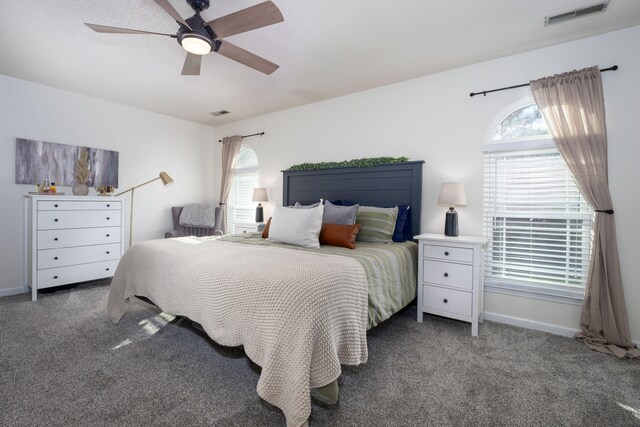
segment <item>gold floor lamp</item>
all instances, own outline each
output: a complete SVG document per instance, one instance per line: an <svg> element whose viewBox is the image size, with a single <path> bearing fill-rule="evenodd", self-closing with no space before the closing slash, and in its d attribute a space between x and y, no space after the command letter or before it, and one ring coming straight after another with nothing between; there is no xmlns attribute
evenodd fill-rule
<svg viewBox="0 0 640 427"><path fill-rule="evenodd" d="M159 173L159 176L150 180L140 184L132 187L122 192L115 195L115 196L119 196L131 191L130 213L129 236L129 247L131 246L132 242L133 206L134 196L134 191L135 189L160 179L165 187L175 181L165 172L163 171Z"/></svg>

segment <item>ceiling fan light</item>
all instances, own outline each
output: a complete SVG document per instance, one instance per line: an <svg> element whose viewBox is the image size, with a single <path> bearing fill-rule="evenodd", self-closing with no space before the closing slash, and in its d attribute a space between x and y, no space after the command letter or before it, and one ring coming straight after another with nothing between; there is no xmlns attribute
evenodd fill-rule
<svg viewBox="0 0 640 427"><path fill-rule="evenodd" d="M200 35L196 34L186 34L180 39L180 43L185 50L193 54L200 55L205 55L211 52L212 48L211 43L208 39Z"/></svg>

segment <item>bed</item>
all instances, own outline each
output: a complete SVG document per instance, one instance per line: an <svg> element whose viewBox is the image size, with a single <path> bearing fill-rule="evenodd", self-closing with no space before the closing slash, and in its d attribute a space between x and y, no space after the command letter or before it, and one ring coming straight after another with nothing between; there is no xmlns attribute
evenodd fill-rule
<svg viewBox="0 0 640 427"><path fill-rule="evenodd" d="M262 368L257 390L262 399L282 409L289 426L305 425L311 412L310 389L324 386L335 381L341 373L340 365L357 365L367 362L366 331L404 307L415 297L417 246L414 242L380 244L359 242L355 250L325 246L318 249L307 249L269 242L257 234L216 238L189 237L142 242L131 247L124 255L113 278L108 303L108 313L112 321L118 322L137 297L147 298L167 313L186 317L199 324L214 341L227 346L243 346L248 357ZM312 202L322 198L333 200L343 199L369 206L389 207L397 205L411 205L413 230L417 232L420 217L422 161L368 168L345 168L295 172L284 170L283 205Z"/></svg>

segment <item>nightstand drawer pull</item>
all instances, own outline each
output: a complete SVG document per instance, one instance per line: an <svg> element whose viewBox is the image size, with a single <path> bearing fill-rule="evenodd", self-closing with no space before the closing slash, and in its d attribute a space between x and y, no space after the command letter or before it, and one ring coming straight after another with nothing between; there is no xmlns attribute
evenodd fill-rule
<svg viewBox="0 0 640 427"><path fill-rule="evenodd" d="M110 254L110 251L106 251L106 254Z"/></svg>
<svg viewBox="0 0 640 427"><path fill-rule="evenodd" d="M111 269L107 268L106 267L106 271L109 271Z"/></svg>
<svg viewBox="0 0 640 427"><path fill-rule="evenodd" d="M58 260L58 259L57 255L55 258L54 256L54 260Z"/></svg>
<svg viewBox="0 0 640 427"><path fill-rule="evenodd" d="M105 218L108 220L110 220L110 217Z"/></svg>
<svg viewBox="0 0 640 427"><path fill-rule="evenodd" d="M446 298L444 299L443 300L443 301L445 304L448 303L448 299Z"/></svg>
<svg viewBox="0 0 640 427"><path fill-rule="evenodd" d="M110 204L105 205L108 207L110 207Z"/></svg>
<svg viewBox="0 0 640 427"><path fill-rule="evenodd" d="M58 241L59 240L56 236L54 239L54 241Z"/></svg>
<svg viewBox="0 0 640 427"><path fill-rule="evenodd" d="M445 256L449 256L449 251L445 251L444 254Z"/></svg>
<svg viewBox="0 0 640 427"><path fill-rule="evenodd" d="M52 277L55 279L58 279L58 276L57 275Z"/></svg>
<svg viewBox="0 0 640 427"><path fill-rule="evenodd" d="M55 209L56 208L60 206L57 204L54 205Z"/></svg>
<svg viewBox="0 0 640 427"><path fill-rule="evenodd" d="M444 275L444 277L448 277L449 275L449 274L445 272Z"/></svg>
<svg viewBox="0 0 640 427"><path fill-rule="evenodd" d="M110 234L106 234L106 237L110 237Z"/></svg>
<svg viewBox="0 0 640 427"><path fill-rule="evenodd" d="M56 218L55 217L54 222L58 222L58 218Z"/></svg>

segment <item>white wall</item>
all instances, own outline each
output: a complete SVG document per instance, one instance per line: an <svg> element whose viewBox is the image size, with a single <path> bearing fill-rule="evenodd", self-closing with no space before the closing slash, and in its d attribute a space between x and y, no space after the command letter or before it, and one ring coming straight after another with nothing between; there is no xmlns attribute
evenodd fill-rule
<svg viewBox="0 0 640 427"><path fill-rule="evenodd" d="M0 199L2 203L0 214L3 236L0 242L0 296L22 291L25 281L23 276L23 195L35 189L31 185L15 185L15 138L23 138L119 151L119 188L123 190L155 177L163 170L169 173L176 182L165 188L159 180L135 191L133 242L163 237L164 232L172 228L170 206L191 202L210 202L217 200L213 195L214 133L213 128L32 83L0 75ZM57 189L71 195L70 186Z"/></svg>
<svg viewBox="0 0 640 427"><path fill-rule="evenodd" d="M639 232L635 223L640 203L635 183L640 182L640 149L637 126L637 103L640 96L640 56L636 47L640 41L640 26L445 72L318 103L216 127L216 135L225 136L266 131L264 138L251 138L244 141L256 150L260 163L262 184L268 187L271 200L277 203L282 201L282 170L301 162L339 161L353 158L383 156L407 156L414 160L425 160L423 189L422 232L442 232L445 209L436 205L440 184L445 181L465 182L469 206L459 209L460 234L482 234L482 147L499 119L531 95L528 87L471 98L468 93L522 83L535 78L594 65L605 67L618 64L621 70L603 74L609 141L609 176L617 223L624 287L632 337L640 339L640 303L640 265L635 258ZM487 293L484 308L498 317L512 316L569 330L578 329L579 306ZM265 205L265 214L269 215L273 202Z"/></svg>

